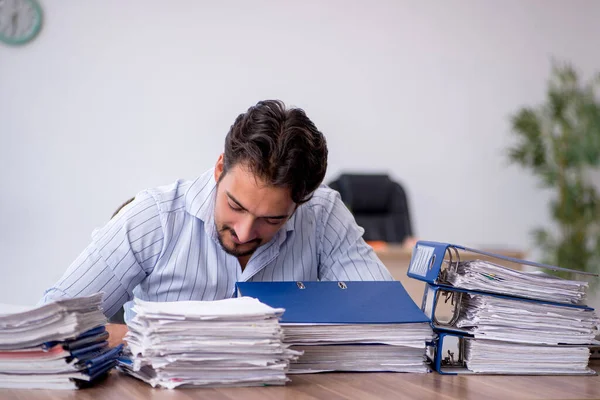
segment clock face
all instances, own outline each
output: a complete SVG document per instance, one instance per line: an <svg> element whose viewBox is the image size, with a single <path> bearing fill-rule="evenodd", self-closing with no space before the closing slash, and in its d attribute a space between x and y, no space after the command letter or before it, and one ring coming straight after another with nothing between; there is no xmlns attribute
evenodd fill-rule
<svg viewBox="0 0 600 400"><path fill-rule="evenodd" d="M42 12L40 7L36 0L0 0L0 41L13 45L23 44L34 38L40 30L42 19Z"/></svg>

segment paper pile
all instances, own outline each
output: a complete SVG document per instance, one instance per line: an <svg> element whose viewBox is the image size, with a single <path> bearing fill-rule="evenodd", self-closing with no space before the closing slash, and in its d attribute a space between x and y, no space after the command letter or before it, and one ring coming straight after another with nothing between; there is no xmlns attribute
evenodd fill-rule
<svg viewBox="0 0 600 400"><path fill-rule="evenodd" d="M131 354L130 358L121 360L120 369L152 385L171 389L182 386L246 386L283 385L287 381L286 374L290 362L300 354L289 349L282 343L283 333L278 321L285 310L270 307L253 298L241 297L215 301L149 302L135 299L133 310L137 315L129 322L129 331L125 338Z"/></svg>
<svg viewBox="0 0 600 400"><path fill-rule="evenodd" d="M595 374L595 371L588 368L589 350L587 346L565 346L523 345L489 340L465 339L465 360L470 371L479 373L553 375L558 374L564 375Z"/></svg>
<svg viewBox="0 0 600 400"><path fill-rule="evenodd" d="M588 282L562 279L539 272L528 272L518 271L490 262L479 260L473 261L459 262L456 269L449 269L446 279L450 285L459 288L486 292L570 304L584 304Z"/></svg>
<svg viewBox="0 0 600 400"><path fill-rule="evenodd" d="M331 371L379 371L424 373L429 372L425 357L426 341L433 340L433 332L429 323L381 324L359 324L337 325L320 324L310 325L282 323L285 335L285 343L290 344L292 349L303 352L299 359L290 363L290 373L309 373Z"/></svg>
<svg viewBox="0 0 600 400"><path fill-rule="evenodd" d="M109 349L107 340L108 336L104 326L106 319L101 310L102 293L93 296L61 300L40 307L30 308L0 305L0 388L52 389L76 389L103 376L115 365L120 348Z"/></svg>
<svg viewBox="0 0 600 400"><path fill-rule="evenodd" d="M571 307L545 303L526 301L515 301L514 299L466 293L462 295L460 314L455 326L467 329L475 338L490 339L522 343L555 345L562 344L572 344L585 345L595 342L595 337L598 333L598 319L592 309L587 308Z"/></svg>
<svg viewBox="0 0 600 400"><path fill-rule="evenodd" d="M515 271L502 266L479 260L459 263L456 270L450 270L447 277L450 284L459 288L487 292L491 294L460 293L460 310L453 327L465 330L475 338L464 339L464 351L466 366L470 371L483 373L572 374L592 374L596 372L588 368L590 353L589 346L597 343L595 339L600 321L592 309L582 304L586 296L587 282L562 279L544 274Z"/></svg>

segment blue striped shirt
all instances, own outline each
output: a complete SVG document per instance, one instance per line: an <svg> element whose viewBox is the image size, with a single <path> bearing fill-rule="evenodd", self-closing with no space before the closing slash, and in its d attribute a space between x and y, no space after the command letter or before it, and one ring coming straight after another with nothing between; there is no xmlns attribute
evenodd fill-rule
<svg viewBox="0 0 600 400"><path fill-rule="evenodd" d="M88 295L100 291L104 292L103 308L107 317L115 314L124 303L131 301L134 296L147 301L214 300L233 297L237 281L393 280L391 275L362 237L364 230L357 225L352 215L340 199L339 193L323 185L315 191L313 198L299 207L273 238L255 251L243 271L236 257L225 252L219 244L214 219L216 185L212 168L194 181L179 180L170 185L146 190L137 194L134 201L126 206L103 227L93 232L91 242L54 286L45 291L42 303L62 298ZM128 302L125 307L125 317L128 321L133 315Z"/></svg>

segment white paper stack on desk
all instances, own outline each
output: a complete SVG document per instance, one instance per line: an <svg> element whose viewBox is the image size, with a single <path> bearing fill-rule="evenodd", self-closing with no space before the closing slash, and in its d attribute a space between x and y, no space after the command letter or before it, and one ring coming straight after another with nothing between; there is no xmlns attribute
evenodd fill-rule
<svg viewBox="0 0 600 400"><path fill-rule="evenodd" d="M283 385L287 382L286 374L290 361L299 355L282 343L283 334L279 321L284 310L270 307L252 298L243 297L216 301L150 302L135 299L133 310L137 315L129 322L129 332L125 338L132 356L128 359L122 359L120 365L122 370L152 385L173 389L180 386L248 386Z"/></svg>
<svg viewBox="0 0 600 400"><path fill-rule="evenodd" d="M106 319L100 307L103 294L99 293L92 296L62 300L35 308L0 305L0 388L76 389L105 375L115 364L120 348L109 349L107 340L108 336L104 326Z"/></svg>

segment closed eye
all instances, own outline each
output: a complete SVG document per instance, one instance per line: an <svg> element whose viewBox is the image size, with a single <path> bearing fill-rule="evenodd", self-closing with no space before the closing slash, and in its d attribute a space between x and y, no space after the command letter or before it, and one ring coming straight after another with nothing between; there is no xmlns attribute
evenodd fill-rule
<svg viewBox="0 0 600 400"><path fill-rule="evenodd" d="M244 210L243 209L237 206L232 204L228 201L229 202L227 202L230 209L236 212L240 212Z"/></svg>

